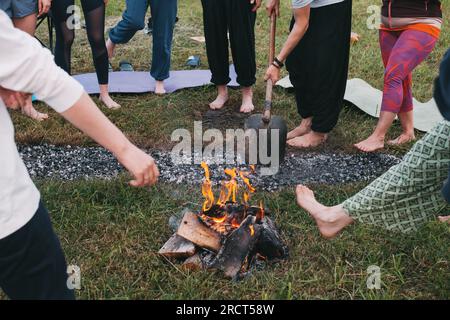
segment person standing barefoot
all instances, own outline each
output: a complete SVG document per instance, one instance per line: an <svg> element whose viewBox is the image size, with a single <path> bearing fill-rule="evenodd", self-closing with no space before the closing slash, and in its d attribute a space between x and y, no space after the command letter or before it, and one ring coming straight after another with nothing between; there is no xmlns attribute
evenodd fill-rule
<svg viewBox="0 0 450 320"><path fill-rule="evenodd" d="M354 145L359 150L365 152L373 152L384 148L385 137L397 115L403 128L400 136L387 143L391 145L401 145L415 140L413 118L412 71L427 58L434 48L440 34L442 22L442 13L440 0L399 0L395 1L383 0L382 15L382 25L379 32L379 39L383 62L385 67L383 97L379 121L373 133L366 139Z"/></svg>
<svg viewBox="0 0 450 320"><path fill-rule="evenodd" d="M254 32L257 11L261 5L261 0L202 0L204 29L208 61L212 74L211 82L216 85L218 94L215 100L208 105L213 110L217 110L223 108L229 98L227 85L230 80L229 73L229 41L230 43L233 61L237 75L237 82L241 85L242 99L242 103L240 108L240 112L245 113L249 113L254 110L253 97L253 91L252 87L256 80L255 30Z"/></svg>
<svg viewBox="0 0 450 320"><path fill-rule="evenodd" d="M315 147L325 142L329 134L337 123L343 102L347 79L350 45L352 0L292 0L293 17L291 23L290 33L281 50L267 70L265 76L265 80L271 79L274 84L280 79L280 69L286 64L290 79L294 87L298 112L302 120L299 125L287 134L287 144L295 148L304 148ZM267 9L269 14L279 11L279 0L268 0Z"/></svg>
<svg viewBox="0 0 450 320"><path fill-rule="evenodd" d="M153 24L153 30L152 34L153 40L153 45L151 75L156 81L155 86L155 93L163 96L166 92L164 82L170 75L171 55L173 36L173 30L176 22L177 10L177 0L126 0L126 9L122 16L122 20L113 28L109 31L109 38L106 43L109 58L114 57L116 45L128 43L138 30L144 29L145 23L145 17L148 7L150 6Z"/></svg>
<svg viewBox="0 0 450 320"><path fill-rule="evenodd" d="M109 70L108 54L105 44L104 32L105 20L105 7L109 0L81 0L81 4L83 9L87 33L92 52L93 60L98 80L100 92L99 98L108 109L117 109L121 106L113 100L109 94L108 86ZM55 54L55 63L70 74L71 72L71 52L75 34L74 26L71 25L72 15L73 11L69 8L74 5L74 0L53 0L52 7L52 12L55 22L56 35Z"/></svg>
<svg viewBox="0 0 450 320"><path fill-rule="evenodd" d="M36 29L37 18L47 13L51 6L51 0L12 0L8 1L0 1L0 9L6 12L12 20L15 27L27 33L32 36L34 36ZM22 113L31 118L38 121L42 121L48 118L48 114L38 112L33 105L31 96L29 96L21 109Z"/></svg>
<svg viewBox="0 0 450 320"><path fill-rule="evenodd" d="M422 225L437 216L439 221L449 223L450 216L438 216L450 201L450 85L450 49L446 54L440 68L440 73L435 83L434 98L444 119L413 146L400 163L392 167L385 173L356 194L337 206L327 207L318 202L310 189L302 185L297 186L296 193L298 205L309 213L315 220L322 235L327 238L335 237L342 230L355 221L371 224L393 231L408 232L415 231Z"/></svg>

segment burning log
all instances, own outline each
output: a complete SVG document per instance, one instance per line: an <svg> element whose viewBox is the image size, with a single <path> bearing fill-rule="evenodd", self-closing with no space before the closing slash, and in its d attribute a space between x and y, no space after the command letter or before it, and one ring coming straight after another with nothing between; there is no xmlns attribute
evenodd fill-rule
<svg viewBox="0 0 450 320"><path fill-rule="evenodd" d="M232 232L226 239L221 250L219 252L215 260L211 263L210 267L216 269L222 270L226 277L232 278L234 279L240 272L243 266L249 258L248 256L253 250L260 236L261 228L256 222L256 217L252 216L248 216L242 223L240 227Z"/></svg>
<svg viewBox="0 0 450 320"><path fill-rule="evenodd" d="M190 257L194 255L196 251L195 245L191 242L180 236L175 233L164 245L159 251L158 253L168 258L185 258Z"/></svg>
<svg viewBox="0 0 450 320"><path fill-rule="evenodd" d="M204 224L200 221L198 216L190 211L185 213L185 214L178 229L177 234L182 237L190 241L196 245L200 247L208 249L215 252L219 251L221 247L221 236L216 232Z"/></svg>
<svg viewBox="0 0 450 320"><path fill-rule="evenodd" d="M261 234L258 241L256 248L256 252L269 259L280 259L285 258L289 255L287 246L284 244L276 227L272 220L266 216L261 220Z"/></svg>

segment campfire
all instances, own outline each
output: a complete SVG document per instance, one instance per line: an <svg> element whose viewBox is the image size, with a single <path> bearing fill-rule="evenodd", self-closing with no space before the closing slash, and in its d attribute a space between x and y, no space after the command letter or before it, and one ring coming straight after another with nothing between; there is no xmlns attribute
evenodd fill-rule
<svg viewBox="0 0 450 320"><path fill-rule="evenodd" d="M237 279L245 275L255 266L262 262L287 258L288 250L281 238L276 226L268 216L270 212L261 202L257 205L251 205L251 199L256 190L250 183L250 176L254 171L254 167L250 166L250 170L226 169L225 174L230 178L220 184L220 191L217 199L214 193L209 168L206 163L202 163L205 175L202 187L202 192L204 199L201 211L196 213L188 209L184 210L178 220L172 216L172 226L175 232L158 252L167 258L184 259L183 266L189 269L214 269L221 270L227 278Z"/></svg>

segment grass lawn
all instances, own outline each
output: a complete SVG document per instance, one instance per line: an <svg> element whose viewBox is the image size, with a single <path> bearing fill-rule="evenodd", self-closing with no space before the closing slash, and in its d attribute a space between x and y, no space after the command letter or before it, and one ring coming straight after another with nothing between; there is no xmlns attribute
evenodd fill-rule
<svg viewBox="0 0 450 320"><path fill-rule="evenodd" d="M77 297L85 299L129 299L138 298L161 299L408 299L422 298L448 299L450 295L449 258L448 244L450 239L449 227L435 222L430 223L415 234L407 235L392 233L368 226L356 225L349 228L333 241L321 239L312 220L295 205L293 187L271 193L261 191L257 196L272 209L274 218L280 226L292 252L289 260L257 272L243 282L233 283L219 278L211 272L188 272L157 256L156 252L171 234L166 222L170 215L201 201L200 185L193 189L185 186L161 184L149 190L135 190L126 185L125 177L111 181L77 181L73 182L37 181L65 251L68 263L80 265L82 274L82 289L77 292ZM198 89L180 91L162 98L151 94L114 96L123 108L117 111L102 110L135 142L142 147L167 148L171 146L170 135L175 128L192 128L194 120L201 120L215 94L213 86ZM361 77L377 88L382 88L383 71L376 31L366 29L367 6L382 1L355 0L353 30L362 36L361 42L352 47L350 77ZM43 123L36 123L18 114L13 115L19 143L27 144L42 143L92 145L91 141L73 128L52 111L51 118ZM189 55L200 55L205 69L207 64L204 46L193 41L188 37L202 35L201 6L199 1L179 0L179 22L176 27L172 70L185 69L184 64ZM330 140L323 149L346 152L355 152L350 145L369 135L377 121L351 107L345 107L339 122ZM450 47L450 34L446 23L439 44L428 60L418 67L414 75L414 96L422 101L432 98L432 83L445 49ZM149 70L151 39L139 32L129 45L120 47L112 63L117 67L119 61L125 58L131 61L137 70ZM258 80L255 92L256 104L260 110L263 104L264 88L262 78L267 58L268 21L265 12L261 11L257 23L257 50ZM85 31L77 31L72 60L74 73L92 72L93 68ZM332 186L314 186L320 200L327 204L338 204L364 186L359 184ZM282 90L275 89L274 112L283 116L291 128L299 122L293 96ZM366 289L367 269L371 264L381 267L382 288L378 290ZM278 27L278 47L287 36L290 13L287 1L283 1L283 8ZM119 19L124 1L110 0L108 25L112 25ZM402 156L411 145L399 148L388 148L386 152ZM239 108L239 94L236 90L232 95L232 106ZM397 123L391 131L392 138L401 131ZM444 4L446 17L450 15L450 8ZM39 105L40 110L48 110L45 106Z"/></svg>

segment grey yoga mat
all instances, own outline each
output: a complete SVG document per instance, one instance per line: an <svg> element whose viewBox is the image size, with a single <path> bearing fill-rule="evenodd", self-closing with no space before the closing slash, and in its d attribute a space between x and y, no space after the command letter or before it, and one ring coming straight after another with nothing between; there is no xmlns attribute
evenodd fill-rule
<svg viewBox="0 0 450 320"><path fill-rule="evenodd" d="M150 72L127 72L122 71L118 72L113 72L109 73L109 91L112 93L139 93L154 92L155 88L155 79L151 77ZM170 76L165 82L166 92L171 93L181 89L198 87L211 84L211 72L208 70L184 70L180 71L171 71ZM84 74L75 75L74 78L81 83L88 94L99 94L99 87L96 74L94 73L88 73ZM233 87L239 86L236 80L236 75L233 64L230 67L230 78L232 79L228 85Z"/></svg>
<svg viewBox="0 0 450 320"><path fill-rule="evenodd" d="M382 92L361 79L355 78L347 81L347 86L344 99L357 107L364 112L373 117L379 117L382 98ZM425 132L429 131L439 122L444 118L441 115L434 99L424 103L422 103L414 99L414 127L419 130ZM288 76L277 82L277 85L286 89L293 88Z"/></svg>

